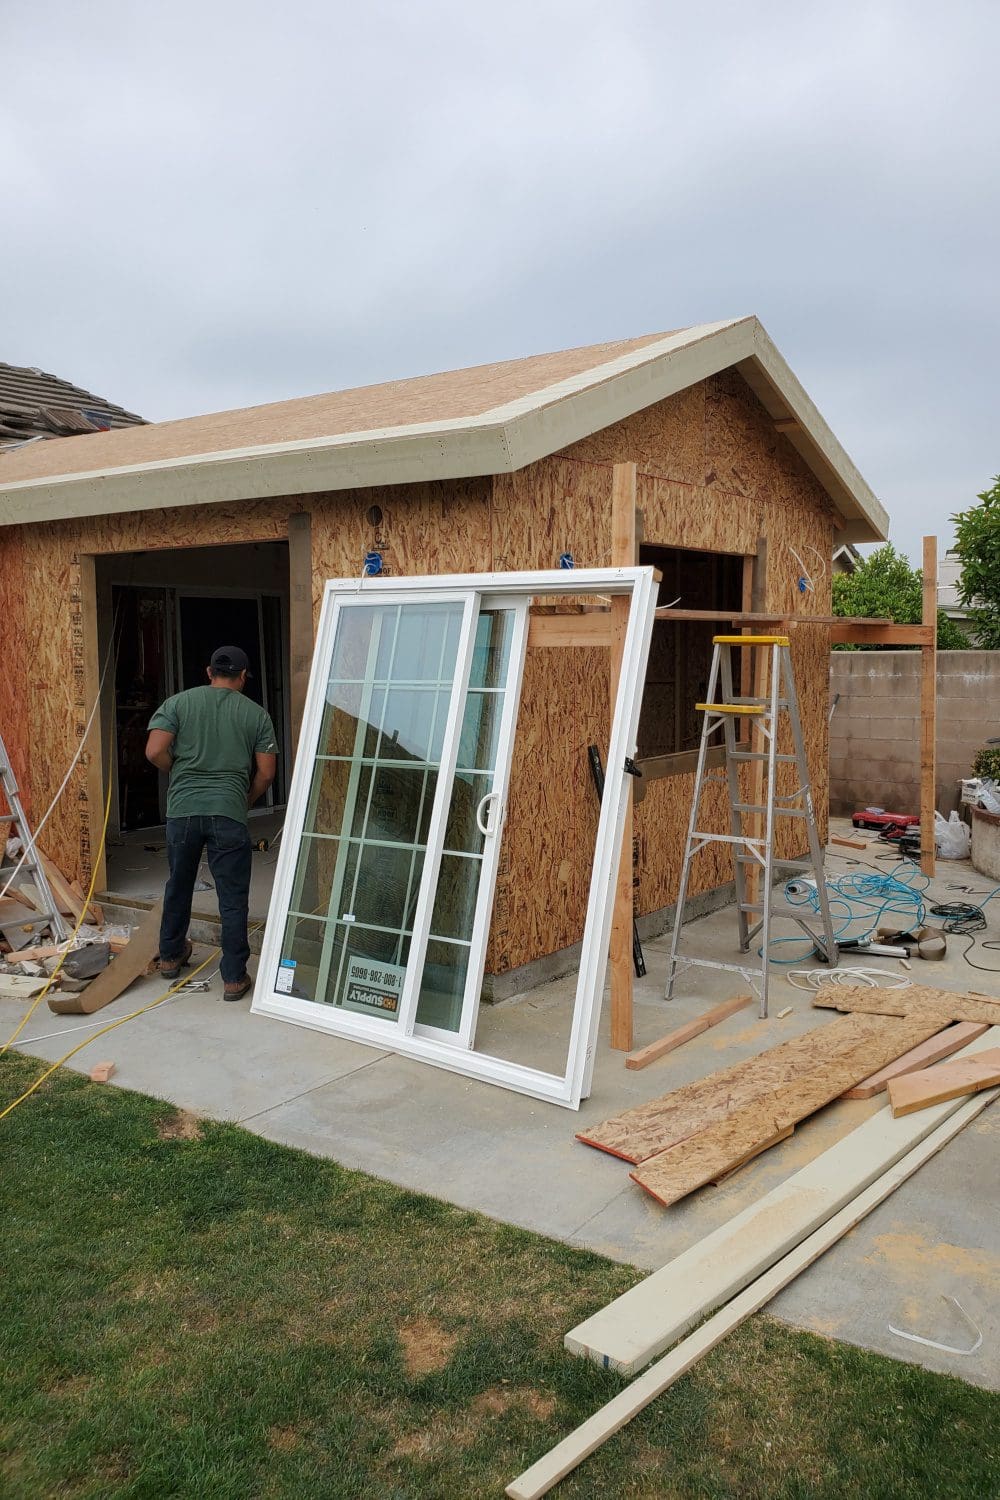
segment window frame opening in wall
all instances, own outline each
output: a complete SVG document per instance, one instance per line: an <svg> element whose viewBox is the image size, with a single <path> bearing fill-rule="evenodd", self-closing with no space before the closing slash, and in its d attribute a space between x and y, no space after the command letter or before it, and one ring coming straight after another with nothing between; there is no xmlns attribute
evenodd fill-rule
<svg viewBox="0 0 1000 1500"><path fill-rule="evenodd" d="M654 566L663 574L658 591L658 608L676 604L678 611L701 610L717 613L718 620L658 619L654 626L639 725L637 759L649 779L694 771L700 742L701 718L693 706L706 696L714 635L723 630L730 616L748 610L753 558L742 553L666 546L645 542L639 548L640 563ZM709 752L710 764L722 763L722 736Z"/></svg>

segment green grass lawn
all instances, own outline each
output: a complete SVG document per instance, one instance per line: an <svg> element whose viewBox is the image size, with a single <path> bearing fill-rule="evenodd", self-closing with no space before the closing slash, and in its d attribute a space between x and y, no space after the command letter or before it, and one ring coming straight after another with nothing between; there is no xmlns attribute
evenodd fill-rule
<svg viewBox="0 0 1000 1500"><path fill-rule="evenodd" d="M2 1233L0 1332L4 1366L0 1412L0 1494L4 1497L204 1497L216 1500L281 1497L472 1497L501 1495L506 1483L621 1387L618 1379L563 1353L564 1331L637 1280L639 1273L273 1144L237 1127L195 1121L160 1102L60 1073L0 1125ZM995 1497L1000 1491L1000 1398L976 1388L782 1327L760 1316L737 1332L557 1489L557 1496L644 1497ZM0 1095L6 1104L40 1071L34 1060L9 1056L0 1061Z"/></svg>

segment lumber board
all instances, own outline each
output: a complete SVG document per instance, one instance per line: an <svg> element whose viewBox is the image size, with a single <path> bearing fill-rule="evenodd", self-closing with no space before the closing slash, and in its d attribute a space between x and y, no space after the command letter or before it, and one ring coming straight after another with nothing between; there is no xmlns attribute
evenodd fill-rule
<svg viewBox="0 0 1000 1500"><path fill-rule="evenodd" d="M852 623L839 622L830 627L830 644L851 644L925 646L932 642L932 629L923 625L901 625L897 624L879 625L869 621L856 621Z"/></svg>
<svg viewBox="0 0 1000 1500"><path fill-rule="evenodd" d="M0 998L20 1000L31 999L45 988L48 982L47 976L39 978L9 974L0 974Z"/></svg>
<svg viewBox="0 0 1000 1500"><path fill-rule="evenodd" d="M70 884L56 865L36 845L36 849L55 902L62 914L72 917L75 922L83 922L83 900L75 895Z"/></svg>
<svg viewBox="0 0 1000 1500"><path fill-rule="evenodd" d="M610 647L612 643L612 628L609 613L593 613L581 615L555 613L529 616L527 648L581 648Z"/></svg>
<svg viewBox="0 0 1000 1500"><path fill-rule="evenodd" d="M611 1005L610 1042L612 1049L628 1052L633 1046L633 948L634 899L632 866L634 818L632 778L628 776L622 834L614 896L608 960ZM614 463L612 472L611 523L611 566L634 566L637 559L636 524L637 469L635 463ZM609 614L611 638L609 684L610 689L609 726L613 721L623 660L630 605L628 598L612 596Z"/></svg>
<svg viewBox="0 0 1000 1500"><path fill-rule="evenodd" d="M984 1023L960 1022L948 1027L841 1095L845 1099L867 1099L885 1091L890 1080L921 1069L952 1054L984 1033L989 1027Z"/></svg>
<svg viewBox="0 0 1000 1500"><path fill-rule="evenodd" d="M775 1092L849 1054L858 1072L843 1087L852 1085L941 1027L936 1023L920 1036L913 1036L903 1027L878 1024L883 1018L854 1016L849 1024L833 1023L789 1039L768 1050L741 1061L577 1133L577 1140L636 1164L719 1123L748 1106L773 1103ZM904 1038L897 1047L896 1035Z"/></svg>
<svg viewBox="0 0 1000 1500"><path fill-rule="evenodd" d="M937 594L938 564L937 537L925 535L922 546L922 622L929 635L921 650L920 735L920 866L922 874L932 878L935 874L936 860L935 824L937 757L936 722L937 668L937 630L938 608Z"/></svg>
<svg viewBox="0 0 1000 1500"><path fill-rule="evenodd" d="M158 952L160 922L162 913L162 899L146 914L133 933L127 946L79 993L60 995L50 994L47 998L48 1007L56 1014L91 1014L113 1002L137 979L144 973Z"/></svg>
<svg viewBox="0 0 1000 1500"><path fill-rule="evenodd" d="M785 1085L773 1088L763 1097L693 1137L647 1159L630 1173L631 1179L666 1207L711 1182L738 1162L766 1147L767 1140L790 1124L795 1124L829 1103L867 1074L872 1057L880 1056L883 1064L934 1033L939 1023L911 1018L879 1018L889 1028L859 1039L855 1047L845 1049L841 1055L817 1063L809 1072Z"/></svg>
<svg viewBox="0 0 1000 1500"><path fill-rule="evenodd" d="M995 1095L986 1094L967 1102L822 1224L679 1345L508 1485L505 1493L513 1500L540 1500L550 1489L675 1382L736 1327L762 1307L855 1226L959 1132Z"/></svg>
<svg viewBox="0 0 1000 1500"><path fill-rule="evenodd" d="M656 1041L626 1056L626 1068L633 1070L641 1070L664 1055L682 1045L752 1002L753 996L746 994L728 1000L713 1008L700 1017L666 1034Z"/></svg>
<svg viewBox="0 0 1000 1500"><path fill-rule="evenodd" d="M918 1071L890 1081L888 1088L890 1104L894 1118L1000 1084L1000 1048L993 1048L977 1056Z"/></svg>
<svg viewBox="0 0 1000 1500"><path fill-rule="evenodd" d="M908 989L854 988L831 985L821 987L812 1001L813 1006L851 1013L890 1016L916 1015L937 1016L942 1027L950 1021L984 1022L989 1025L1000 1025L1000 1000L961 994L913 984Z"/></svg>
<svg viewBox="0 0 1000 1500"><path fill-rule="evenodd" d="M636 1373L704 1317L759 1275L902 1156L960 1106L954 1101L897 1121L884 1107L795 1173L566 1334L565 1347L570 1352L627 1375ZM967 1056L1000 1042L1000 1029L968 1046Z"/></svg>
<svg viewBox="0 0 1000 1500"><path fill-rule="evenodd" d="M831 836L830 841L831 844L847 847L855 850L862 851L868 848L868 843L863 840L854 839L837 836Z"/></svg>

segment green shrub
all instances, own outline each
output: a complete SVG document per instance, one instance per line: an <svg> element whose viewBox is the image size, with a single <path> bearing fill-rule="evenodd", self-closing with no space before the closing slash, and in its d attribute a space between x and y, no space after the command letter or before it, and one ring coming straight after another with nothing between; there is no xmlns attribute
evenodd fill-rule
<svg viewBox="0 0 1000 1500"><path fill-rule="evenodd" d="M972 768L975 776L1000 782L1000 746L984 746L975 755Z"/></svg>

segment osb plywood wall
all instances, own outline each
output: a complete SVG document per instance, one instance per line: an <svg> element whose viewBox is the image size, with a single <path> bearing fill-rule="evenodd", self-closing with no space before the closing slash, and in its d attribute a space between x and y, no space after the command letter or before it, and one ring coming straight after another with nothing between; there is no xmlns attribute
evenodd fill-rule
<svg viewBox="0 0 1000 1500"><path fill-rule="evenodd" d="M636 460L646 542L753 554L761 535L769 540L767 608L828 613L829 584L802 599L793 589L798 570L787 544L831 556L832 520L824 492L734 371L693 388L514 475L56 523L0 532L0 608L4 610L7 670L1 685L0 723L33 818L43 812L68 763L86 717L86 657L96 660L96 642L87 638L82 558L91 554L285 538L290 513L311 510L314 607L318 610L325 578L359 575L366 551L379 550L390 575L556 567L560 553L571 551L579 567L609 564L611 463ZM581 937L597 814L586 751L592 741L607 752L608 670L604 651L529 652L488 966L497 973L567 946ZM693 777L681 775L650 783L636 816L639 911L646 914L674 902ZM798 630L795 657L817 803L825 806L828 648L825 630ZM43 845L71 874L87 879L100 820L93 775L82 768L49 825ZM730 879L727 857L712 852L696 866L696 892Z"/></svg>
<svg viewBox="0 0 1000 1500"><path fill-rule="evenodd" d="M561 551L571 551L578 567L610 563L610 464L630 459L638 464L638 500L648 544L753 554L762 535L769 542L765 608L800 613L829 613L829 572L815 591L802 596L795 585L800 571L787 546L815 564L807 546L829 559L834 526L826 494L737 374L727 371L517 474L495 478L492 537L497 567L553 566ZM608 673L603 651L563 651L530 653L500 874L489 967L495 973L579 940L598 811L586 756L588 742L607 747ZM649 782L636 812L637 910L643 915L674 904L694 778L689 773ZM816 804L825 816L828 643L825 629L796 628L793 654ZM715 846L697 858L692 895L731 880L730 856L723 846ZM727 812L723 791L710 788L703 807L720 830ZM798 841L785 820L780 852L795 852Z"/></svg>

